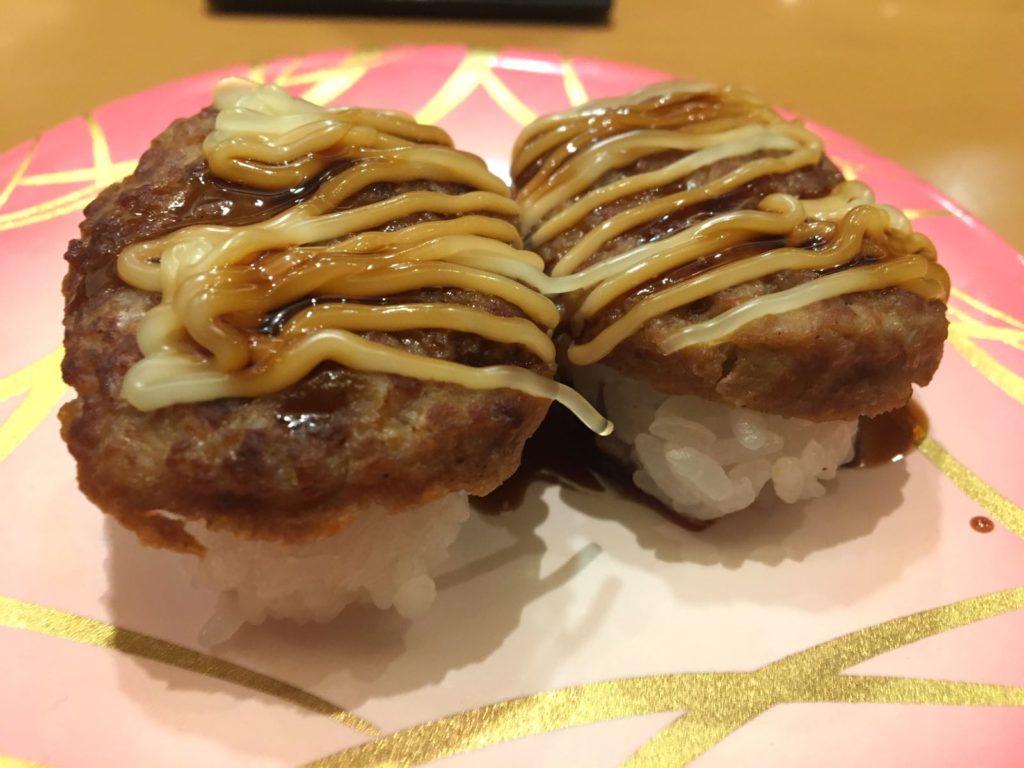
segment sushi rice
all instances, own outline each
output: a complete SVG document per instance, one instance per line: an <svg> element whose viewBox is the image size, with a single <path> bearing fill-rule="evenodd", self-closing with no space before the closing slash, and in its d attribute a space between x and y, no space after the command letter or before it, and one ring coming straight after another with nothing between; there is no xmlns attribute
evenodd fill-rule
<svg viewBox="0 0 1024 768"><path fill-rule="evenodd" d="M402 617L413 618L425 612L434 601L435 587L432 577L447 558L448 549L471 512L466 495L458 492L417 508L392 513L378 508L359 512L339 533L312 542L293 544L241 539L229 533L210 530L203 522L189 522L185 528L207 549L195 567L195 584L221 593L215 612L201 633L200 642L209 646L227 640L245 623L261 624L267 617L322 622L335 618L345 606L357 602L371 603L381 609L394 608Z"/></svg>
<svg viewBox="0 0 1024 768"><path fill-rule="evenodd" d="M612 437L598 439L600 447L633 470L635 485L686 518L709 521L751 506L762 492L770 490L785 503L824 496L824 482L833 479L839 466L853 458L857 421L814 422L737 408L691 396L669 396L600 364L569 368L574 386L616 423ZM359 512L339 533L310 543L291 544L242 539L193 520L185 527L207 550L194 567L196 584L221 593L214 614L201 633L200 641L209 646L227 640L245 623L260 624L268 618L328 622L350 604L363 601L412 619L426 611L435 599L434 575L445 561L448 549L470 512L467 495L459 492L418 508L397 512L375 509Z"/></svg>
<svg viewBox="0 0 1024 768"><path fill-rule="evenodd" d="M821 481L833 480L839 467L853 458L857 421L812 422L728 406L693 396L669 396L601 364L570 368L574 386L592 402L596 403L616 425L613 436L599 440L600 447L634 470L634 484L684 517L708 521L749 507L768 486L786 504L822 496L827 492Z"/></svg>

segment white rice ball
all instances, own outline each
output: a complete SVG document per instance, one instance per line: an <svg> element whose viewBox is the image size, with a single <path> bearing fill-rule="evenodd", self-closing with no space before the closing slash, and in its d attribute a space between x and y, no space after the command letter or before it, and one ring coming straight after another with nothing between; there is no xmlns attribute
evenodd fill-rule
<svg viewBox="0 0 1024 768"><path fill-rule="evenodd" d="M838 467L853 458L857 421L814 422L737 408L691 396L667 396L608 367L595 365L572 368L573 385L592 402L603 404L607 415L615 424L615 433L598 444L618 459L636 468L632 479L639 488L687 518L711 520L750 506L769 483L776 496L787 503L818 497L826 492L820 481L834 478Z"/></svg>
<svg viewBox="0 0 1024 768"><path fill-rule="evenodd" d="M351 602L369 602L382 609L393 607L402 617L413 618L428 610L435 597L435 586L431 577L447 557L448 549L471 512L466 493L454 493L437 502L394 514L381 509L364 509L340 533L308 543L290 544L238 539L233 534L209 530L203 522L189 522L185 529L208 549L198 561L195 577L196 584L222 593L214 614L205 626L199 639L208 646L230 638L245 623L262 623L267 617L323 622L333 619Z"/></svg>

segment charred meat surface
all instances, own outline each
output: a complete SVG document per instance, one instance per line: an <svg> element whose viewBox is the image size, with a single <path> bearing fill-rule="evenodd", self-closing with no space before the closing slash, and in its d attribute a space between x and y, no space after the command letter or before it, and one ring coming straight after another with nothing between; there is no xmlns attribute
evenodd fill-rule
<svg viewBox="0 0 1024 768"><path fill-rule="evenodd" d="M876 415L902 406L910 397L912 384L927 385L938 366L947 329L944 303L898 288L847 294L750 322L720 343L696 345L665 355L658 345L686 326L713 318L749 299L787 289L817 278L812 270L788 270L723 290L646 322L639 331L618 345L603 362L670 395L695 395L734 406L818 421L846 419ZM821 198L830 193L844 178L827 156L818 163L786 173L761 177L722 197L691 205L629 231L607 242L586 264L592 264L667 237L720 213L754 209L769 194L782 193L805 199ZM751 156L717 161L668 186L658 187L601 205L571 228L535 248L550 267L586 235L615 214L726 175ZM724 253L714 258L662 276L623 295L590 320L576 336L586 342L648 295L672 286L699 271L751 253ZM597 188L669 165L686 155L682 152L663 152L607 173L591 188ZM866 260L885 245L865 239L861 256ZM583 298L582 291L563 299L567 317ZM522 173L515 183L520 190L536 171L535 165ZM753 246L753 252L782 244L768 241ZM579 199L579 195L550 213L548 219Z"/></svg>
<svg viewBox="0 0 1024 768"><path fill-rule="evenodd" d="M135 338L138 322L160 297L128 286L116 274L116 259L125 247L194 224L245 224L266 219L310 194L310 189L293 189L286 195L235 188L212 177L203 160L202 141L212 127L216 112L209 110L174 123L154 141L132 176L104 191L86 210L80 238L72 242L67 253L64 378L79 395L61 410L62 433L78 463L80 486L90 499L152 545L195 551L199 547L183 529L183 518L204 519L209 526L242 536L297 542L335 531L362 507L395 510L427 502L459 490L485 495L516 470L523 443L546 414L548 402L510 389L476 390L393 375L359 372L325 363L298 384L276 394L247 399L224 399L139 412L120 397L125 372L142 357ZM401 333L366 333L365 337L415 353L471 365L517 365L547 376L552 368L518 346L491 342L472 334L418 329ZM521 315L518 309L495 297L454 289L420 291L415 300L470 305L498 315ZM364 205L394 195L396 185L376 184L345 201L346 207ZM454 191L433 182L410 182L409 187ZM431 216L423 214L389 225L404 226Z"/></svg>

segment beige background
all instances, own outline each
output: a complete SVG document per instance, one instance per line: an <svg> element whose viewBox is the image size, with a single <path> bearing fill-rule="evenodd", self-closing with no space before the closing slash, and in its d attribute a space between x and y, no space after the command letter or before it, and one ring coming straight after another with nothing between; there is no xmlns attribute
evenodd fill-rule
<svg viewBox="0 0 1024 768"><path fill-rule="evenodd" d="M742 82L775 102L855 138L909 168L951 196L1023 251L1024 217L1019 216L1021 181L1024 177L1024 2L1003 0L615 0L611 21L605 26L306 17L214 15L198 0L0 0L0 103L5 104L0 125L0 149L5 149L56 123L110 100L175 78L218 67L327 48L432 42L463 42L476 47L515 46L558 49L564 53L614 58L708 80Z"/></svg>

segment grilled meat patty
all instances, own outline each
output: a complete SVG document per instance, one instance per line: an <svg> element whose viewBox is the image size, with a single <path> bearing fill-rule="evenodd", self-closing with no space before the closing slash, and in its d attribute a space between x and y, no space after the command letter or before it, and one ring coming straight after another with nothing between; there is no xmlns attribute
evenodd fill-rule
<svg viewBox="0 0 1024 768"><path fill-rule="evenodd" d="M119 395L126 371L141 358L135 335L138 322L160 297L126 285L116 274L117 255L128 246L192 224L245 224L265 219L311 194L316 185L282 194L241 189L214 179L203 161L202 141L212 128L216 113L210 109L175 123L155 139L133 175L105 190L86 210L80 238L71 242L67 255L64 378L79 394L61 410L62 433L78 464L80 486L88 497L150 544L195 552L199 546L183 529L183 519L204 519L209 526L242 536L289 541L309 539L338 530L349 516L367 508L396 510L422 504L458 490L485 495L516 469L523 444L545 415L549 402L508 389L480 391L393 375L359 372L324 363L299 384L271 396L176 405L149 412L137 411ZM476 366L509 364L551 376L552 369L519 346L491 342L471 334L425 330L400 333L364 333L364 337L424 355ZM495 297L453 289L433 289L402 298L469 305L503 316L522 316L518 309ZM372 203L412 187L459 193L466 188L424 182L402 186L375 184L344 203L345 208ZM398 228L430 217L424 214L389 224Z"/></svg>
<svg viewBox="0 0 1024 768"><path fill-rule="evenodd" d="M602 362L669 395L695 395L734 406L819 421L877 415L903 405L910 397L912 384L927 385L938 366L947 329L944 304L898 288L848 294L748 323L721 343L690 346L666 356L658 344L684 326L710 319L746 300L795 286L818 277L814 271L789 270L727 289L648 321L641 329L616 347ZM824 198L844 178L832 161L825 157L819 164L760 178L720 198L688 207L610 240L587 264L600 261L680 231L714 214L753 208L770 193L785 193L804 198ZM633 205L706 183L731 171L751 157L741 157L714 162L670 186L656 188L600 206L570 230L535 248L550 268L583 237L603 221ZM627 293L600 312L575 338L587 342L649 293L677 282L693 272L684 270L664 275ZM593 187L600 187L629 176L654 170L679 159L684 153L675 151L657 154L606 174ZM865 239L861 257L868 258L884 244ZM540 161L520 174L515 186L522 188L536 171ZM567 315L583 298L578 291L563 300ZM572 200L550 212L548 219L571 204Z"/></svg>

